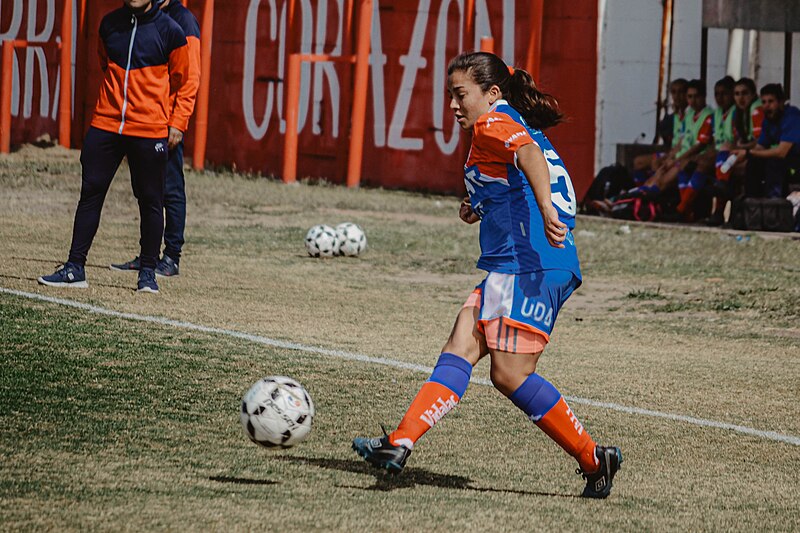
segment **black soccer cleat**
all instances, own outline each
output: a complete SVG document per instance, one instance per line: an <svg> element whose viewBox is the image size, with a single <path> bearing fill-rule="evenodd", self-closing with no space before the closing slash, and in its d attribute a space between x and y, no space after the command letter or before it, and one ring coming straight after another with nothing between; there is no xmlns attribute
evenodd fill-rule
<svg viewBox="0 0 800 533"><path fill-rule="evenodd" d="M597 472L591 473L586 473L579 469L575 471L582 476L587 482L582 494L583 497L590 498L604 499L610 494L612 486L612 482L615 475L620 468L623 460L621 450L617 447L605 447L597 445L595 451L596 455L600 463L600 467Z"/></svg>
<svg viewBox="0 0 800 533"><path fill-rule="evenodd" d="M399 474L403 469L408 458L411 454L411 449L401 445L392 445L384 428L384 434L382 437L370 438L359 437L353 440L352 449L373 466L377 468L384 469L393 474Z"/></svg>

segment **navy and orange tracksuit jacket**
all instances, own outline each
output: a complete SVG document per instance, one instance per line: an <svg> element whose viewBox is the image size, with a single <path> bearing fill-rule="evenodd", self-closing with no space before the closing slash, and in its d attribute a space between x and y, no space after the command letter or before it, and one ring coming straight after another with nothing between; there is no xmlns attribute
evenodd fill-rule
<svg viewBox="0 0 800 533"><path fill-rule="evenodd" d="M189 69L186 81L174 96L173 101L173 113L168 125L185 132L188 126L189 118L193 112L197 93L199 88L201 72L200 29L197 19L179 0L172 0L162 11L178 23L185 35L188 47L189 63Z"/></svg>
<svg viewBox="0 0 800 533"><path fill-rule="evenodd" d="M169 124L185 132L194 104L194 95L190 99L182 90L189 77L189 48L185 34L177 22L164 13L153 3L151 8L141 13L135 13L125 6L106 15L100 25L98 52L104 76L91 124L95 128L124 135L148 138L167 138Z"/></svg>

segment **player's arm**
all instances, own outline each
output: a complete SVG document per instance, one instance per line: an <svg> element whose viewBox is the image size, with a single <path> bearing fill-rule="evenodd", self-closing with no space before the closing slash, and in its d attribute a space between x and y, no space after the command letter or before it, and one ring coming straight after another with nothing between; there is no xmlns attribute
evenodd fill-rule
<svg viewBox="0 0 800 533"><path fill-rule="evenodd" d="M170 128L170 150L183 138L183 133L188 127L189 120L194 110L201 74L201 57L199 31L196 20L192 19L185 33L188 62L188 70L185 81L172 96L173 109L169 124ZM179 133L180 137L173 145L172 141L173 131Z"/></svg>
<svg viewBox="0 0 800 533"><path fill-rule="evenodd" d="M170 98L173 103L168 120L169 135L168 144L169 149L173 149L183 138L183 132L187 130L189 117L185 114L185 110L180 104L180 91L186 83L189 76L189 57L187 41L184 34L174 35L173 43L174 47L170 52L168 57L169 85Z"/></svg>
<svg viewBox="0 0 800 533"><path fill-rule="evenodd" d="M535 198L543 219L545 234L551 245L558 248L565 248L563 243L567 233L567 226L559 219L557 210L553 205L550 184L550 174L547 162L542 152L535 143L529 143L520 147L516 152L517 160L517 166L525 175L534 193Z"/></svg>
<svg viewBox="0 0 800 533"><path fill-rule="evenodd" d="M459 216L461 220L469 224L473 224L479 221L480 217L474 212L472 208L471 203L469 196L466 196L462 201L460 205L459 212Z"/></svg>
<svg viewBox="0 0 800 533"><path fill-rule="evenodd" d="M713 139L713 118L710 114L704 121L699 130L696 143L685 153L678 159L680 162L689 161L709 146Z"/></svg>
<svg viewBox="0 0 800 533"><path fill-rule="evenodd" d="M108 57L104 41L101 35L98 35L98 49L97 49L99 64L102 71L105 72L108 66Z"/></svg>
<svg viewBox="0 0 800 533"><path fill-rule="evenodd" d="M770 148L765 147L757 144L752 150L749 150L749 155L758 158L785 158L790 151L794 143L786 141L781 141L778 145Z"/></svg>

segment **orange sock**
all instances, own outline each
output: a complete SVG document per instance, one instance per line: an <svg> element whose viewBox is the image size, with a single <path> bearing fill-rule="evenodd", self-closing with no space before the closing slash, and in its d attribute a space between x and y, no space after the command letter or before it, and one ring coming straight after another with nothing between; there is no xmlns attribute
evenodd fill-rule
<svg viewBox="0 0 800 533"><path fill-rule="evenodd" d="M687 214L691 211L692 205L697 195L697 191L689 186L684 188L680 189L680 202L676 209L679 213L683 214Z"/></svg>
<svg viewBox="0 0 800 533"><path fill-rule="evenodd" d="M595 443L568 406L562 396L558 401L542 418L534 423L570 455L578 460L581 470L590 473L594 472L599 468L599 463L595 455Z"/></svg>
<svg viewBox="0 0 800 533"><path fill-rule="evenodd" d="M447 413L454 408L461 398L446 386L436 382L429 381L424 383L417 395L412 402L397 429L389 435L389 441L394 445L402 445L411 449L416 441Z"/></svg>

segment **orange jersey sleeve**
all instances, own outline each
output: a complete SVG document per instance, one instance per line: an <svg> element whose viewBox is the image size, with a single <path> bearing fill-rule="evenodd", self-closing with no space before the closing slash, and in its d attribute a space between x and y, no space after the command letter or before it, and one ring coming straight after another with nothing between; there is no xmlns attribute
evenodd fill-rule
<svg viewBox="0 0 800 533"><path fill-rule="evenodd" d="M703 122L699 129L697 136L697 142L703 144L707 144L711 142L713 138L713 115L709 115Z"/></svg>
<svg viewBox="0 0 800 533"><path fill-rule="evenodd" d="M518 149L523 146L534 142L526 128L504 113L490 112L479 118L473 129L473 155L476 163L485 165L498 164L515 164L515 156Z"/></svg>
<svg viewBox="0 0 800 533"><path fill-rule="evenodd" d="M764 116L763 107L759 106L753 110L751 115L753 138L757 140L760 138Z"/></svg>
<svg viewBox="0 0 800 533"><path fill-rule="evenodd" d="M168 124L184 132L188 129L189 120L194 110L195 103L201 75L201 65L200 42L198 38L193 36L187 36L187 44L184 48L186 57L186 72L181 85L173 84L172 74L170 81L170 95L172 103L172 109ZM172 54L170 60L170 72L172 73ZM176 54L177 50L172 53Z"/></svg>

